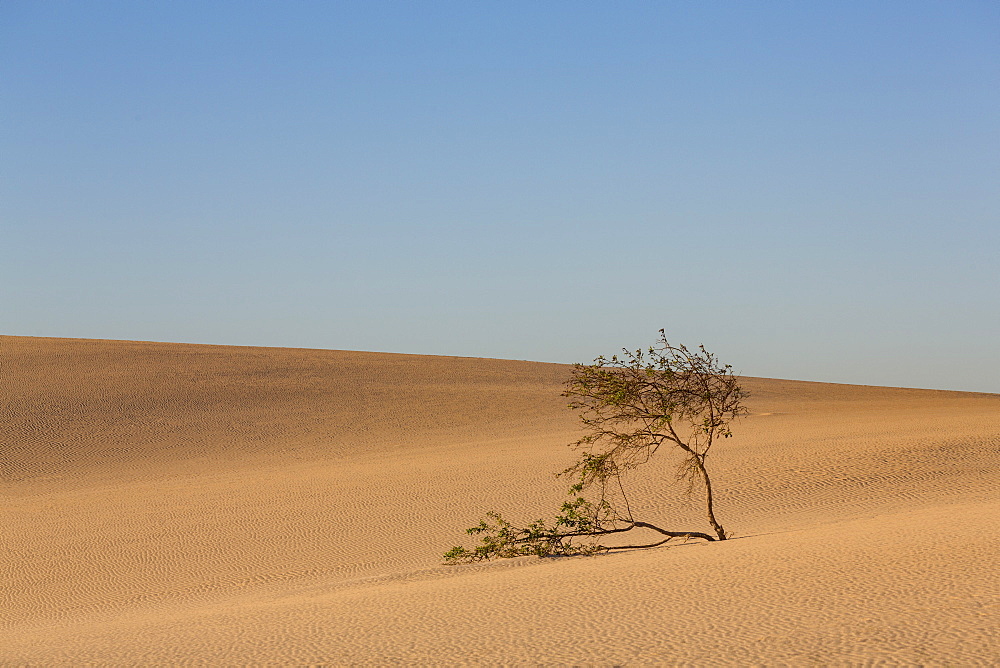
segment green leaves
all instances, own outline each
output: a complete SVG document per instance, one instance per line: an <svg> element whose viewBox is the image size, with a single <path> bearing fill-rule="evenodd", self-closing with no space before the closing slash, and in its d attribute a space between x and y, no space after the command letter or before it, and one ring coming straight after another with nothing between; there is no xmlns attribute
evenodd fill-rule
<svg viewBox="0 0 1000 668"><path fill-rule="evenodd" d="M594 554L607 548L591 543L579 542L573 540L599 529L592 514L594 507L585 498L578 497L565 503L551 525L540 519L523 527L516 527L507 522L499 513L493 511L487 512L487 518L466 531L471 535L482 535L480 544L471 549L457 545L443 555L447 564L471 563L498 558L509 558L523 556L562 556Z"/></svg>

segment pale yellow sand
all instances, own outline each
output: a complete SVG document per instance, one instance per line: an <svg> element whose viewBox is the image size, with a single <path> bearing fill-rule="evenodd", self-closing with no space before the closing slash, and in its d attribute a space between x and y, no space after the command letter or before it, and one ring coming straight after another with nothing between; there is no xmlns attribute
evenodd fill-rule
<svg viewBox="0 0 1000 668"><path fill-rule="evenodd" d="M847 664L881 662L990 666L1000 658L1000 540L1000 396L749 379L751 414L713 454L721 520L739 539L585 558L543 560L528 558L475 566L441 567L440 556L490 507L521 520L549 514L566 486L550 474L571 462L577 419L558 394L569 367L540 363L326 351L0 337L0 664L330 663ZM671 488L671 461L633 480L641 516L674 529L706 529L699 506Z"/></svg>

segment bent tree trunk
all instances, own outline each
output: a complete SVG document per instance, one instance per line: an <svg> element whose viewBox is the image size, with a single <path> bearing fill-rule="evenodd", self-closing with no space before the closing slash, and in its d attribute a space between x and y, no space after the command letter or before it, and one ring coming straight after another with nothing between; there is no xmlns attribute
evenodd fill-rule
<svg viewBox="0 0 1000 668"><path fill-rule="evenodd" d="M707 514L709 522L718 536L718 540L725 540L727 536L723 528L716 519L714 514L713 497L711 482L704 464L704 455L699 456L696 454L695 459L696 465L705 484L706 492Z"/></svg>

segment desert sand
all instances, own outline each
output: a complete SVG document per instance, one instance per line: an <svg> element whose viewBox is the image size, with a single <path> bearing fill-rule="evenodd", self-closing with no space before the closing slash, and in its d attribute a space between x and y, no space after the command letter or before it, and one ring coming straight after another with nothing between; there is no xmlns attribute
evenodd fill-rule
<svg viewBox="0 0 1000 668"><path fill-rule="evenodd" d="M717 515L736 539L717 543L694 541L654 549L575 558L527 558L461 566L442 566L441 556L490 508L520 522L551 514L567 484L552 475L571 461L579 421L559 394L569 366L531 362L372 353L2 336L0 340L0 659L3 665L326 664L489 664L832 665L857 664L994 665L1000 662L1000 493L1000 395L856 386L747 378L749 412L709 459L717 492ZM637 516L675 530L707 530L700 505L672 483L673 461L667 456L632 479Z"/></svg>

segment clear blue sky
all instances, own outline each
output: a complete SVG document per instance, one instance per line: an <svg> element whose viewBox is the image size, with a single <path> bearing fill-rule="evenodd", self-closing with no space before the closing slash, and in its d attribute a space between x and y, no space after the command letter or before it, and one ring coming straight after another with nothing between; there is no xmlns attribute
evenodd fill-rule
<svg viewBox="0 0 1000 668"><path fill-rule="evenodd" d="M662 326L677 343L704 344L745 374L813 380L1000 392L1000 3L990 1L894 2L71 2L2 0L0 12L0 334L373 350L572 362L651 343Z"/></svg>

